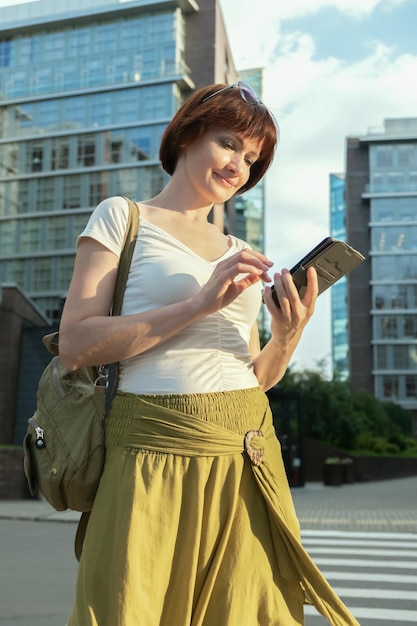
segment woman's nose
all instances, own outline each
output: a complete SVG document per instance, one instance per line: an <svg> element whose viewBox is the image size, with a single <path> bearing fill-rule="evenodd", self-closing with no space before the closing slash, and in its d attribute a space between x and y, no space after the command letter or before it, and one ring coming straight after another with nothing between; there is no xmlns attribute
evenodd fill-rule
<svg viewBox="0 0 417 626"><path fill-rule="evenodd" d="M243 167L244 161L243 156L238 154L236 152L230 160L228 165L229 169L236 173L240 173L243 171Z"/></svg>

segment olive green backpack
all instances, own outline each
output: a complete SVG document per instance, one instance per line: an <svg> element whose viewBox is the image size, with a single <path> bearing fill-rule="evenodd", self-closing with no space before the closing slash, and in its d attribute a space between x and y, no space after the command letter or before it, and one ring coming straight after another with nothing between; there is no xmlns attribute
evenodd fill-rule
<svg viewBox="0 0 417 626"><path fill-rule="evenodd" d="M39 493L58 511L69 509L82 512L91 510L104 465L105 452L104 429L106 402L109 392L109 366L84 367L71 372L63 366L58 349L58 332L44 336L43 342L54 357L45 369L40 379L37 396L37 409L28 422L27 432L24 441L24 470L32 495ZM139 225L139 213L136 204L126 198L129 205L129 216L113 299L111 315L120 315L126 283ZM118 367L116 363L114 376L117 381Z"/></svg>

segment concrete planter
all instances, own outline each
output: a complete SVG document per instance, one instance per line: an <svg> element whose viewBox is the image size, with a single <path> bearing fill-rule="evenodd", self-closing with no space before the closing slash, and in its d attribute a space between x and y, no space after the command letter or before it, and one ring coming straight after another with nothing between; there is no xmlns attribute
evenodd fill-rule
<svg viewBox="0 0 417 626"><path fill-rule="evenodd" d="M325 462L323 466L323 481L324 485L329 486L338 486L342 485L343 479L343 465L339 462Z"/></svg>

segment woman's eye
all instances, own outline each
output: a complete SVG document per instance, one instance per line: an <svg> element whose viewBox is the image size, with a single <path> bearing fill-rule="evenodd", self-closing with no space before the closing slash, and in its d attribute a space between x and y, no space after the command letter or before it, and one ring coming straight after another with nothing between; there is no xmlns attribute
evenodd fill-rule
<svg viewBox="0 0 417 626"><path fill-rule="evenodd" d="M245 160L245 162L246 162L248 166L252 166L253 164L253 159L249 157L248 156Z"/></svg>
<svg viewBox="0 0 417 626"><path fill-rule="evenodd" d="M234 145L231 141L227 140L223 140L222 144L224 148L232 150L234 149Z"/></svg>

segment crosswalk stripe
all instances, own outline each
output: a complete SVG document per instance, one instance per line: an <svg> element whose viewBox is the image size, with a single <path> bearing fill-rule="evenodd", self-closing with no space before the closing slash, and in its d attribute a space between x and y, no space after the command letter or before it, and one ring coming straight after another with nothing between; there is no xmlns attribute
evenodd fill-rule
<svg viewBox="0 0 417 626"><path fill-rule="evenodd" d="M417 549L417 542L411 541L395 541L373 540L367 540L366 538L356 539L333 539L303 538L303 545L313 545L317 546L321 545L326 546L353 546L362 547L360 546L372 547L383 546L387 547L410 549Z"/></svg>
<svg viewBox="0 0 417 626"><path fill-rule="evenodd" d="M417 625L417 533L388 533L310 530L302 530L303 545L332 587L362 626ZM313 606L305 606L306 619L319 615Z"/></svg>
<svg viewBox="0 0 417 626"><path fill-rule="evenodd" d="M362 598L366 599L371 598L379 599L408 600L412 599L412 591L396 589L363 588L337 587L333 586L334 591L340 596L345 598ZM414 594L416 601L417 599L416 593Z"/></svg>
<svg viewBox="0 0 417 626"><path fill-rule="evenodd" d="M344 538L348 537L354 539L389 539L412 540L417 541L417 533L409 533L379 532L351 531L330 530L316 529L303 529L301 533L302 537L324 537L335 538L339 537Z"/></svg>
<svg viewBox="0 0 417 626"><path fill-rule="evenodd" d="M363 619L378 620L378 625L381 621L396 622L394 623L403 622L417 624L417 611L415 611L404 609L383 609L377 608L355 607L350 606L349 609L357 620ZM314 607L307 605L304 610L305 615L313 616L318 614Z"/></svg>
<svg viewBox="0 0 417 626"><path fill-rule="evenodd" d="M353 558L349 559L338 559L314 557L315 563L320 566L329 566L340 565L344 567L373 568L381 569L382 566L392 569L416 569L416 562L398 561L393 561L391 560L386 562L374 560L357 559Z"/></svg>
<svg viewBox="0 0 417 626"><path fill-rule="evenodd" d="M372 582L381 582L383 583L390 582L394 584L404 584L417 585L417 575L409 575L386 573L376 573L372 572ZM369 582L370 574L368 573L321 570L325 577L330 580L335 580L358 581ZM342 567L344 566L344 562L337 562ZM314 563L317 563L316 559Z"/></svg>
<svg viewBox="0 0 417 626"><path fill-rule="evenodd" d="M379 550L370 548L369 549L361 547L354 551L363 556L389 556L398 555L405 558L410 558L417 559L417 551L405 550L396 550L380 548ZM353 551L352 547L348 548L326 547L321 546L315 547L315 546L308 549L309 553L314 554L316 553L325 554L351 555Z"/></svg>

